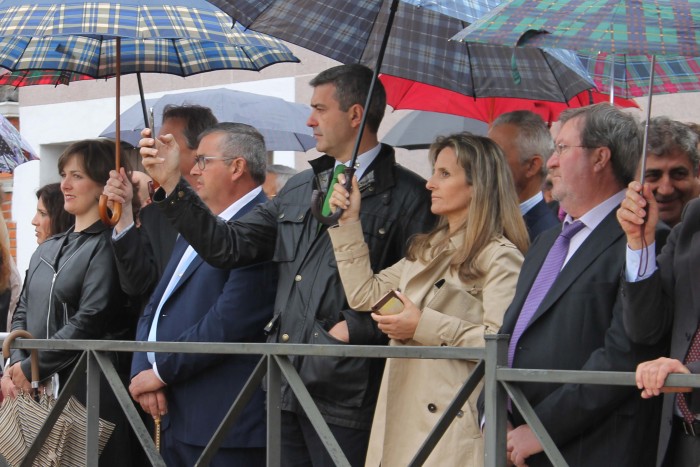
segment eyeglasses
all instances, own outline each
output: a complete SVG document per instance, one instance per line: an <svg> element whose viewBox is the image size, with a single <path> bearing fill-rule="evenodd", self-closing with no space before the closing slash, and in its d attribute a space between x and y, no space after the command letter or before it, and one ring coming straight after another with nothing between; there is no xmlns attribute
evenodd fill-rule
<svg viewBox="0 0 700 467"><path fill-rule="evenodd" d="M195 156L195 162L200 170L204 170L206 167L206 162L209 160L231 160L235 158L229 157L206 156L202 156L198 155L199 156Z"/></svg>
<svg viewBox="0 0 700 467"><path fill-rule="evenodd" d="M570 148L578 148L593 149L595 148L581 145L568 145L560 143L555 145L555 153L559 156L560 156Z"/></svg>

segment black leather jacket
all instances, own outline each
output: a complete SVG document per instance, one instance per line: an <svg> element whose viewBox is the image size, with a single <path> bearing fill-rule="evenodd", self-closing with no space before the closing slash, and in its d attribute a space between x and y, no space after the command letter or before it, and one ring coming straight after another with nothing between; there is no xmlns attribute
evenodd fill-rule
<svg viewBox="0 0 700 467"><path fill-rule="evenodd" d="M67 232L52 236L39 246L31 258L24 287L12 321L12 329L27 329L35 338L66 339L133 339L136 317L133 309L129 307L126 298L120 287L109 238L112 232L99 221L83 231L76 233L72 228ZM40 379L44 380L58 372L63 380L78 356L75 351L39 350ZM30 378L30 363L27 351L17 349L12 352L11 363L22 360L21 367L26 377Z"/></svg>
<svg viewBox="0 0 700 467"><path fill-rule="evenodd" d="M155 200L178 230L205 260L216 267L233 267L271 259L279 265L279 275L274 315L268 342L291 343L342 344L327 333L341 319L348 323L351 344L385 344L388 340L378 329L368 313L358 313L349 309L337 268L331 243L325 227L321 228L309 209L312 189L327 190L335 160L329 156L323 156L311 162L313 169L302 172L289 180L278 196L236 221L227 224L211 215L184 180L166 199L162 190L156 193ZM432 229L435 220L430 211L430 197L423 179L414 173L397 165L391 147L383 145L380 153L360 180L362 196L361 219L375 272L392 265L403 257L408 240L412 235ZM330 424L365 429L370 427L383 366L382 360L321 357L293 357L292 361L324 417ZM299 404L286 384L282 389L282 406L284 410L300 411Z"/></svg>

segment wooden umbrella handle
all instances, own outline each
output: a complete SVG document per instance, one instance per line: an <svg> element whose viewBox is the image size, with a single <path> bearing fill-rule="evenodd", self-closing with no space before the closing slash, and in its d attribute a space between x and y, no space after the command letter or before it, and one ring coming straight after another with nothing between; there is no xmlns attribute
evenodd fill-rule
<svg viewBox="0 0 700 467"><path fill-rule="evenodd" d="M34 399L38 397L39 379L39 374L38 353L37 349L31 349L30 353L31 365L31 384ZM34 338L27 330L14 330L8 334L4 341L2 346L3 358L6 359L10 358L10 348L15 339L19 337L30 339Z"/></svg>
<svg viewBox="0 0 700 467"><path fill-rule="evenodd" d="M108 199L107 195L101 194L99 202L99 209L100 217L103 223L108 226L113 227L117 224L121 216L122 208L121 204L117 203L113 203L112 214L111 218L109 215L108 208Z"/></svg>

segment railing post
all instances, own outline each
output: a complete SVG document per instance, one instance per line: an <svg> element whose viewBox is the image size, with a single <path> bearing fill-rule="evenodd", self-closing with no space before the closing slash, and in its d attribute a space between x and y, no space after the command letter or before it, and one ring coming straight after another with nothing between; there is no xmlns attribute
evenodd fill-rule
<svg viewBox="0 0 700 467"><path fill-rule="evenodd" d="M279 467L281 463L281 372L276 360L267 354L267 386L266 390L267 398L267 467Z"/></svg>
<svg viewBox="0 0 700 467"><path fill-rule="evenodd" d="M486 363L484 381L485 423L484 429L485 455L485 467L500 467L506 465L506 438L507 404L506 392L497 379L496 371L499 366L507 366L507 347L509 339L509 335L486 335L485 358Z"/></svg>
<svg viewBox="0 0 700 467"><path fill-rule="evenodd" d="M86 399L87 417L87 434L86 453L87 465L94 466L98 465L98 446L99 424L100 386L100 372L99 365L92 350L87 352L87 395Z"/></svg>

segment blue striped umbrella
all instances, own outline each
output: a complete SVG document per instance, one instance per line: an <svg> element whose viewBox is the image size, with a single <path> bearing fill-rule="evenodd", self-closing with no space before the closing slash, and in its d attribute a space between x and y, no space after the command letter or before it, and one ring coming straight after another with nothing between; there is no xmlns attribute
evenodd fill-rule
<svg viewBox="0 0 700 467"><path fill-rule="evenodd" d="M152 72L186 76L214 70L235 69L258 71L275 63L300 61L282 42L263 34L245 30L237 23L228 33L229 39L237 41L237 45L190 39L139 39L121 38L121 74ZM51 84L66 84L71 81L89 78L108 78L116 75L116 39L108 37L72 35L68 36L45 37L39 36L33 37L15 36L0 38L0 66L14 73L0 76L0 84L12 85ZM30 73L39 70L47 73Z"/></svg>
<svg viewBox="0 0 700 467"><path fill-rule="evenodd" d="M68 0L57 2L46 0L0 0L0 40L3 40L4 51L0 53L0 62L11 72L1 84L31 84L26 75L36 76L40 71L59 76L63 83L86 77L116 76L116 118L118 131L120 115L119 98L122 66L130 72L169 72L171 63L190 60L191 66L174 74L184 75L225 68L239 68L245 47L251 47L253 57L263 57L263 66L246 65L246 69L258 69L278 61L277 57L283 57L283 61L298 61L282 43L275 39L260 34L244 32L241 28L234 28L234 20L205 0L125 0L108 2ZM106 224L115 225L121 215L121 206L116 204L113 218L107 218L107 199L103 196L100 201L100 216ZM140 74L138 78L144 121L148 120ZM126 63L122 64L121 53L131 51L131 57L128 69ZM120 169L120 145L116 144L116 170ZM273 53L261 52L263 48L272 49Z"/></svg>

